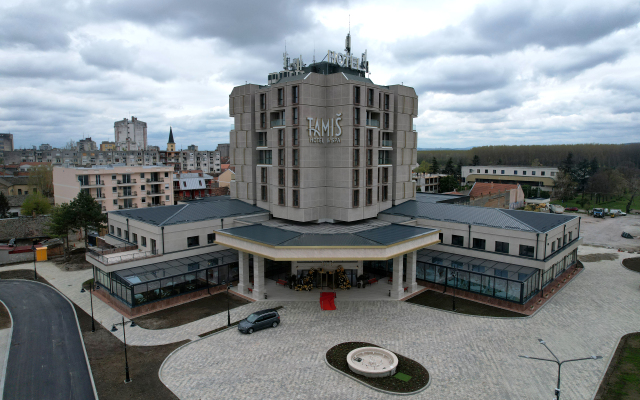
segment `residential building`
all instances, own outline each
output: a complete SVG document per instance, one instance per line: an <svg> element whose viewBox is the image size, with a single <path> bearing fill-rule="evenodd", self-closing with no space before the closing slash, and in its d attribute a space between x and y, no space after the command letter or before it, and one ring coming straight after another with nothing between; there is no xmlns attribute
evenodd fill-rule
<svg viewBox="0 0 640 400"><path fill-rule="evenodd" d="M558 173L558 168L552 167L512 166L495 165L491 166L462 166L462 184L472 184L475 182L489 182L511 184L529 185L533 187L540 187L540 190L551 191L555 185L555 181Z"/></svg>
<svg viewBox="0 0 640 400"><path fill-rule="evenodd" d="M219 187L230 187L231 183L231 182L235 181L235 172L231 169L227 169L219 175L218 179L218 183Z"/></svg>
<svg viewBox="0 0 640 400"><path fill-rule="evenodd" d="M228 143L223 143L217 145L216 151L219 152L221 158L228 159L229 157L230 144Z"/></svg>
<svg viewBox="0 0 640 400"><path fill-rule="evenodd" d="M39 146L39 150L51 150L54 148L49 144L42 144Z"/></svg>
<svg viewBox="0 0 640 400"><path fill-rule="evenodd" d="M212 191L216 186L217 182L214 177L202 172L182 172L173 174L173 181L174 199L177 201L207 197L212 196Z"/></svg>
<svg viewBox="0 0 640 400"><path fill-rule="evenodd" d="M135 117L131 117L131 120L125 118L120 121L116 121L114 125L116 148L121 151L144 150L147 148L147 123L139 120Z"/></svg>
<svg viewBox="0 0 640 400"><path fill-rule="evenodd" d="M84 151L95 151L97 150L97 146L95 142L90 137L81 140L77 142L77 147L76 145L77 150L81 152Z"/></svg>
<svg viewBox="0 0 640 400"><path fill-rule="evenodd" d="M54 167L53 174L54 197L56 205L69 202L78 195L81 190L87 191L101 204L103 212L107 212L122 209L150 207L173 204L172 169L166 166L130 166L114 164L110 165L95 166L91 168L71 167Z"/></svg>
<svg viewBox="0 0 640 400"><path fill-rule="evenodd" d="M439 193L440 189L439 188L440 178L448 176L445 174L440 174L418 173L412 173L413 178L416 183L417 188L416 190L423 193Z"/></svg>
<svg viewBox="0 0 640 400"><path fill-rule="evenodd" d="M27 195L31 193L37 192L37 188L33 186L29 185L29 176L4 176L0 178L0 189L5 195L10 196L16 196Z"/></svg>
<svg viewBox="0 0 640 400"><path fill-rule="evenodd" d="M498 208L517 209L524 207L525 203L525 196L520 184L487 183L479 182L475 182L469 194L471 201L471 205L478 206Z"/></svg>
<svg viewBox="0 0 640 400"><path fill-rule="evenodd" d="M53 165L49 162L21 162L19 166L18 171L23 172L29 172L31 168L33 168L39 166L49 166Z"/></svg>
<svg viewBox="0 0 640 400"><path fill-rule="evenodd" d="M0 152L5 151L13 151L14 147L13 134L7 133L0 133Z"/></svg>
<svg viewBox="0 0 640 400"><path fill-rule="evenodd" d="M100 145L100 151L115 151L116 149L116 144L115 142L107 141L103 141Z"/></svg>

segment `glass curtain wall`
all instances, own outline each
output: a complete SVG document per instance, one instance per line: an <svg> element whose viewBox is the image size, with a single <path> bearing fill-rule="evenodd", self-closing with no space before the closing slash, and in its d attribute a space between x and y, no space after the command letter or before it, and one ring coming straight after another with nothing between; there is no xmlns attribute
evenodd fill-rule
<svg viewBox="0 0 640 400"><path fill-rule="evenodd" d="M423 249L417 252L418 258L416 268L417 278L422 280L481 294L523 304L538 292L538 286L540 274L538 269L488 260ZM452 272L457 271L457 276Z"/></svg>
<svg viewBox="0 0 640 400"><path fill-rule="evenodd" d="M577 259L577 249L576 249L555 263L546 271L542 272L542 287L544 287L565 271L576 263Z"/></svg>
<svg viewBox="0 0 640 400"><path fill-rule="evenodd" d="M124 302L130 307L138 306L203 289L238 280L239 276L238 253L234 250L225 250L168 261L116 271L109 274L96 268L96 277L99 283L111 292L111 294Z"/></svg>

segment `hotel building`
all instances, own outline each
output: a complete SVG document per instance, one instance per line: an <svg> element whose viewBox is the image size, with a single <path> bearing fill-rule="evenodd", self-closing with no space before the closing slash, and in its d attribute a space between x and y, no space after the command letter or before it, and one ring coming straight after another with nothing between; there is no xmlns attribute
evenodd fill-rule
<svg viewBox="0 0 640 400"><path fill-rule="evenodd" d="M267 85L246 84L233 89L229 98L229 111L235 122L230 135L230 157L236 178L230 182L230 196L213 197L168 207L109 212L109 234L102 239L114 247L90 250L86 256L112 305L133 316L226 288L225 283L237 282L232 290L256 300L276 298L283 287L276 287L276 282L292 276L305 277L314 269L313 287L336 291L336 269L342 267L353 288L362 274L391 284L378 290L381 299L398 300L418 290L419 284L442 290L451 286L520 311L531 304L534 296L576 262L576 252L580 242L580 217L466 206L467 198L417 192L412 177L417 151L417 134L412 125L418 114L418 99L414 89L403 85L378 85L367 78L368 64L366 52L360 57L352 56L348 37L343 55L329 50L326 61L305 66L300 58L290 62L285 52L283 72L268 74ZM363 292L353 289L348 293L352 298Z"/></svg>

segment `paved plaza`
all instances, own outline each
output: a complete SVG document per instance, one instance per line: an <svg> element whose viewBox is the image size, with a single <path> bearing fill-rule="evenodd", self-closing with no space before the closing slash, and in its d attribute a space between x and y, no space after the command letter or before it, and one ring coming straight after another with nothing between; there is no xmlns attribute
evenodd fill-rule
<svg viewBox="0 0 640 400"><path fill-rule="evenodd" d="M544 338L561 359L588 356L594 354L605 356L603 360L567 364L563 369L563 399L592 399L620 337L627 333L640 331L640 311L638 307L640 275L625 269L617 260L585 263L585 270L531 318L507 319L475 317L450 313L401 302L376 301L372 302L336 301L337 311L321 312L318 305L310 302L284 302L281 326L245 336L233 329L182 347L166 360L161 376L164 383L182 399L278 398L313 399L376 399L393 397L369 389L329 369L324 363L324 353L333 345L346 341L362 341L374 343L419 361L430 371L433 381L426 391L411 397L423 399L542 399L553 397L557 371L554 364L518 358L517 354L550 357L536 339ZM582 245L580 255L615 251ZM273 302L260 302L264 306L272 306ZM631 254L615 252L623 257Z"/></svg>

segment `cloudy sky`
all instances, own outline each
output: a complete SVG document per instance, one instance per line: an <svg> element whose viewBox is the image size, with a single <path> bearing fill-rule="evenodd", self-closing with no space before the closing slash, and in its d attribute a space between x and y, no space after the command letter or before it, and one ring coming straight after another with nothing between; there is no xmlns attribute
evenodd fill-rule
<svg viewBox="0 0 640 400"><path fill-rule="evenodd" d="M228 95L234 86L246 83L265 84L267 74L281 69L285 40L291 57L301 56L309 64L316 48L316 57L321 60L328 49L342 51L350 13L353 50L357 55L367 48L372 81L384 85L400 83L415 87L419 97L419 147L465 147L477 145L573 143L624 143L640 141L640 3L636 1L526 1L482 1L464 0L430 1L232 1L104 0L32 1L4 0L0 5L0 132L13 132L17 148L46 143L58 146L90 135L95 141L113 140L113 122L132 115L148 123L150 143L165 146L171 124L179 147L197 143L201 149L212 149L229 139Z"/></svg>

